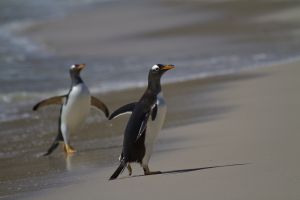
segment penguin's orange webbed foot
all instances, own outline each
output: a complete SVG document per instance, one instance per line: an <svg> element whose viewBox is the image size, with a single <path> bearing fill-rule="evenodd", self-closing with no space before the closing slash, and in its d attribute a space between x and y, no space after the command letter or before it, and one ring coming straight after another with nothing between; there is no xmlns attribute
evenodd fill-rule
<svg viewBox="0 0 300 200"><path fill-rule="evenodd" d="M64 150L68 155L73 154L77 151L71 146L67 144L64 144Z"/></svg>
<svg viewBox="0 0 300 200"><path fill-rule="evenodd" d="M150 175L161 174L163 172L159 171L148 171L150 172L145 172L145 175Z"/></svg>
<svg viewBox="0 0 300 200"><path fill-rule="evenodd" d="M148 166L149 165L146 165L142 166L144 171L144 175L151 175L160 174L163 172L159 171L150 171L150 170Z"/></svg>

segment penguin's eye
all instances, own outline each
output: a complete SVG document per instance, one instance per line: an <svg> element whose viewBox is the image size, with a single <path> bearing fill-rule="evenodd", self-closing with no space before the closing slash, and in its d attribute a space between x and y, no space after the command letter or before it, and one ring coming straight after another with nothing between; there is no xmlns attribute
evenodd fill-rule
<svg viewBox="0 0 300 200"><path fill-rule="evenodd" d="M152 71L157 71L155 72L159 71L159 67L156 65L155 64L152 68Z"/></svg>

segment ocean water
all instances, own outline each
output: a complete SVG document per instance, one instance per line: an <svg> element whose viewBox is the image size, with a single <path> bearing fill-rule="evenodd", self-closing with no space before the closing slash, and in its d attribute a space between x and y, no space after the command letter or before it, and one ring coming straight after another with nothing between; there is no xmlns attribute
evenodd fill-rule
<svg viewBox="0 0 300 200"><path fill-rule="evenodd" d="M9 123L20 120L30 120L33 116L30 109L34 103L44 98L66 92L69 87L69 78L68 69L74 60L80 60L80 58L62 57L43 48L25 36L20 36L19 32L33 25L53 18L59 19L71 13L104 5L115 1L95 0L61 0L57 1L37 0L1 0L0 5L0 66L1 70L0 77L0 124ZM164 82L176 82L231 73L266 65L268 63L285 61L298 58L300 47L299 23L294 20L289 21L285 13L293 8L293 13L297 13L298 4L287 1L282 5L274 5L275 12L279 7L286 6L287 10L277 15L275 19L282 18L284 27L270 21L270 28L266 27L266 32L254 30L242 31L238 34L228 37L228 35L215 37L211 39L206 36L201 39L205 41L214 40L196 56L182 53L178 56L163 56L154 59L167 61L179 67L172 74L164 78ZM84 71L82 76L93 92L102 93L130 88L145 86L148 68L153 64L154 57L150 57L107 59L103 58L99 59L93 57L88 60L83 60L88 62L88 68ZM227 8L216 10L217 14L222 16L222 12L230 10L230 3ZM0 136L12 131L1 128ZM260 24L262 19L258 19L252 24ZM57 73L60 69L64 73ZM268 11L269 7L264 9ZM207 24L210 18L208 16Z"/></svg>
<svg viewBox="0 0 300 200"><path fill-rule="evenodd" d="M94 0L61 0L57 1L37 0L1 0L0 5L0 108L0 135L7 135L11 132L19 132L5 129L3 124L11 123L22 120L29 120L33 118L31 108L34 103L44 98L66 92L69 87L69 78L68 69L74 60L80 60L80 58L62 57L43 48L25 36L20 36L19 32L37 23L41 23L45 20L62 18L70 13L93 8L114 1ZM271 20L265 32L254 30L242 31L238 34L228 37L228 35L211 38L206 36L202 38L204 41L215 40L207 46L196 56L183 53L179 56L158 57L157 60L165 60L179 67L172 74L164 78L164 82L176 82L238 72L242 70L247 70L270 63L280 62L298 58L300 47L299 23L295 20L289 21L285 13L292 9L296 14L300 4L287 1L284 5L288 9L277 15L274 19L282 19L282 27ZM93 92L102 93L130 88L145 86L148 68L153 64L154 57L131 58L125 57L113 60L104 58L98 59L93 57L88 60L88 70L84 71L82 76ZM223 12L231 9L224 6L224 10L216 9L222 17ZM257 24L266 19L258 19L251 24ZM276 11L281 5L274 5ZM60 69L64 73L57 73ZM264 9L268 11L269 7Z"/></svg>
<svg viewBox="0 0 300 200"><path fill-rule="evenodd" d="M68 69L73 60L81 60L70 57L61 57L42 48L28 38L17 33L37 23L53 18L58 19L78 10L90 9L114 1L96 0L64 0L60 1L34 0L1 0L0 5L0 66L1 70L0 77L0 123L31 117L30 113L23 112L36 101L46 97L63 93L69 89L69 78ZM185 54L158 58L157 60L166 60L179 67L173 72L173 76L167 76L163 82L175 82L237 72L245 69L249 69L269 63L293 59L299 57L299 35L297 22L286 22L291 26L286 26L281 29L279 24L274 30L270 29L263 35L264 31L251 30L246 33L242 32L238 35L210 39L215 41L208 44L212 45L204 48L211 54L201 53L197 56ZM88 69L83 73L83 77L93 92L107 92L135 87L141 87L146 84L147 70L153 63L153 59L150 55L148 58L121 58L117 60L90 58L88 62ZM56 73L59 69L66 73ZM202 40L210 40L207 36ZM287 0L287 6L292 7ZM123 70L118 70L121 65ZM253 23L260 23L259 20Z"/></svg>
<svg viewBox="0 0 300 200"><path fill-rule="evenodd" d="M44 0L0 0L0 139L0 159L3 165L0 166L5 168L12 163L20 165L20 161L14 162L18 158L23 157L27 163L34 158L38 158L57 130L56 124L58 109L46 110L36 113L31 112L32 106L41 99L67 92L70 84L68 71L69 67L75 61L81 61L82 58L64 57L46 49L28 38L18 33L38 23L42 23L47 20L54 19L58 20L74 12L91 9L107 4L120 2L111 0L56 0L52 1ZM258 8L249 6L252 15L259 15L255 20L249 22L247 18L242 18L248 26L245 30L237 31L235 35L219 34L214 37L200 36L195 39L205 41L203 48L198 54L191 54L183 52L177 55L137 57L120 57L116 59L91 57L83 60L88 66L82 73L83 78L93 93L99 93L104 94L130 88L140 88L145 86L148 69L154 64L152 60L163 60L176 66L176 70L172 71L172 75L167 75L163 78L164 83L175 83L190 80L227 74L232 74L279 62L288 62L295 59L299 59L300 51L300 19L300 7L299 3L292 1L285 1L279 4L268 3L261 7L259 3L254 4ZM207 7L212 10L221 18L232 11L230 0L220 5ZM93 136L90 136L89 145L100 145L107 157L111 151L106 149L111 146L115 146L118 142L103 140L93 144ZM103 116L92 115L86 122L90 125L104 121ZM15 193L14 182L5 179L5 184L12 187L7 193ZM19 173L17 180L27 176ZM203 23L210 24L209 16ZM42 164L44 165L51 164L54 160ZM41 174L49 173L40 169ZM62 161L56 160L60 167ZM61 170L54 167L52 171ZM98 153L92 159L97 159ZM261 30L255 30L258 26ZM84 158L84 162L90 161ZM260 26L263 22L265 27ZM32 149L33 145L37 149Z"/></svg>

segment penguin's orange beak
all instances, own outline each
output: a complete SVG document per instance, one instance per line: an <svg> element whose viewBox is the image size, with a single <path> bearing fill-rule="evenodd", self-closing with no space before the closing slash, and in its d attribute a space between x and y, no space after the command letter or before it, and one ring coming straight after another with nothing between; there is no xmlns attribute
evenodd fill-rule
<svg viewBox="0 0 300 200"><path fill-rule="evenodd" d="M76 67L78 70L83 70L81 69L85 68L86 65L84 64L77 64Z"/></svg>
<svg viewBox="0 0 300 200"><path fill-rule="evenodd" d="M166 65L164 65L161 69L165 70L169 70L175 68L175 66L170 64Z"/></svg>

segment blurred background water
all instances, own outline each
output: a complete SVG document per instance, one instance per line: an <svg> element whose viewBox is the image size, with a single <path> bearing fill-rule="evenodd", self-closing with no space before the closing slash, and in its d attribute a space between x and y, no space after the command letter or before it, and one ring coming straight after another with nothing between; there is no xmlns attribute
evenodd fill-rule
<svg viewBox="0 0 300 200"><path fill-rule="evenodd" d="M179 67L174 73L175 75L166 77L164 82L174 82L204 77L237 72L242 69L255 67L271 62L276 62L296 58L299 54L299 23L294 21L279 23L271 20L267 23L261 21L269 18L262 19L258 18L250 23L245 20L246 28L242 27L234 36L227 33L214 36L198 36L196 40L203 40L203 48L193 55L183 52L172 55L168 55L140 57L120 57L116 59L91 57L69 57L57 55L54 51L49 51L25 36L18 33L36 24L51 19L60 19L71 13L82 12L111 3L120 3L116 1L92 0L62 0L58 1L36 0L1 0L0 5L0 66L1 70L0 77L0 122L30 117L29 113L18 112L31 105L37 100L67 91L69 86L68 67L75 62L88 62L88 70L84 71L83 76L93 92L106 92L134 87L140 87L146 84L145 78L147 69L154 64L154 60L174 63ZM286 1L282 3L266 4L273 7L275 11L285 7L289 9L299 3ZM216 9L213 15L202 19L207 25L212 19L225 18L224 10ZM270 8L263 7L252 11L254 15ZM183 7L187 5L173 1L165 1L167 2L176 3ZM281 18L287 17L281 13L274 17ZM265 30L260 30L261 26L265 26ZM250 26L257 23L258 26ZM60 69L61 73L57 73Z"/></svg>

